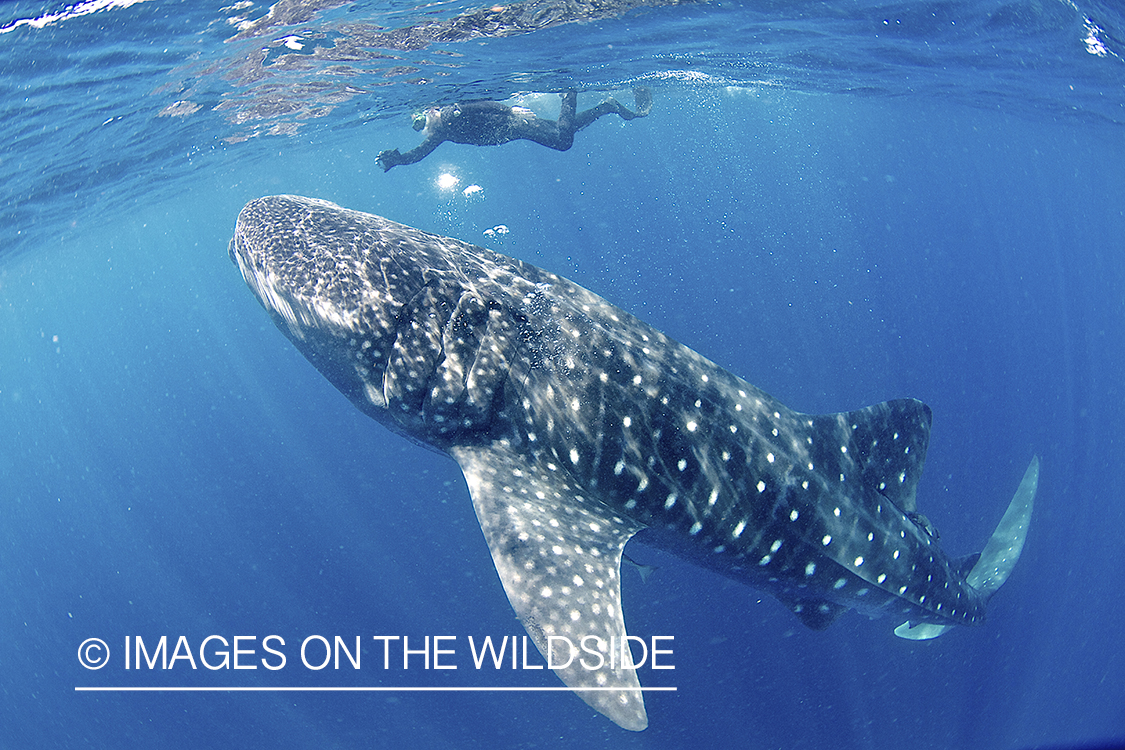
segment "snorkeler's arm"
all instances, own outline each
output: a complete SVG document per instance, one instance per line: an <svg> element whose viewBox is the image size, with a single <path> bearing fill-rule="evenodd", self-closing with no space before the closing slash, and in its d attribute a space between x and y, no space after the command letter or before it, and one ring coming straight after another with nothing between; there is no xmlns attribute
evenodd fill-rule
<svg viewBox="0 0 1125 750"><path fill-rule="evenodd" d="M383 151L377 156L376 161L386 172L395 166L413 164L421 160L433 151L444 139L431 136L422 141L419 145L403 154L396 149Z"/></svg>

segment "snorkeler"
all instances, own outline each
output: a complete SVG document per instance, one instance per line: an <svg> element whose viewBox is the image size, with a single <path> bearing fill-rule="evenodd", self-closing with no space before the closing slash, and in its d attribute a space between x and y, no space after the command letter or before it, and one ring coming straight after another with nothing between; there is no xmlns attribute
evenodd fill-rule
<svg viewBox="0 0 1125 750"><path fill-rule="evenodd" d="M420 145L403 154L396 149L382 151L375 160L386 172L395 166L417 163L445 141L473 145L499 145L522 138L563 152L571 147L575 133L606 114L617 114L626 120L647 116L652 107L652 93L647 87L634 88L636 111L631 111L611 97L590 109L577 113L577 92L571 91L563 94L559 119L555 121L539 118L530 109L509 106L501 102L482 100L468 101L442 107L433 107L414 115L413 126L424 133L424 139Z"/></svg>

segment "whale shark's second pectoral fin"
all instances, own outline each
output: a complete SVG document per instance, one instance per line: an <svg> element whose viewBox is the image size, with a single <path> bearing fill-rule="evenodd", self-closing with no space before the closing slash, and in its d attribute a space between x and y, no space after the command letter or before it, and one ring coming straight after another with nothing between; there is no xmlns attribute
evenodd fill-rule
<svg viewBox="0 0 1125 750"><path fill-rule="evenodd" d="M537 461L509 449L497 445L460 447L449 450L465 475L478 518L509 600L533 641L558 676L588 704L624 728L638 732L648 725L639 682L632 665L620 666L621 644L626 634L620 596L620 563L624 545L641 528L634 522L620 516L569 483L559 468L548 461Z"/></svg>

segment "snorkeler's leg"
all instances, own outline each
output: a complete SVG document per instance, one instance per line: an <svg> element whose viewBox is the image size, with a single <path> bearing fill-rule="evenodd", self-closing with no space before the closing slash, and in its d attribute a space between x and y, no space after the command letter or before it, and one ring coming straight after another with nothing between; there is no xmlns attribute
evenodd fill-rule
<svg viewBox="0 0 1125 750"><path fill-rule="evenodd" d="M647 87L642 86L633 88L636 106L636 117L642 117L647 116L651 110L653 102L653 97L651 89Z"/></svg>
<svg viewBox="0 0 1125 750"><path fill-rule="evenodd" d="M514 138L528 140L559 151L567 151L573 144L574 131L576 131L575 118L577 95L573 90L563 94L559 117L557 121L546 120L534 117L520 120L510 128Z"/></svg>
<svg viewBox="0 0 1125 750"><path fill-rule="evenodd" d="M576 117L576 130L580 130L586 127L596 120L605 115L616 113L626 120L633 119L636 115L627 109L613 98L609 98L596 106L578 113Z"/></svg>
<svg viewBox="0 0 1125 750"><path fill-rule="evenodd" d="M605 114L617 114L625 120L629 120L649 114L652 104L652 97L651 90L646 87L638 87L633 90L637 105L637 111L633 112L611 97L593 108L583 111L576 116L576 129L580 130Z"/></svg>
<svg viewBox="0 0 1125 750"><path fill-rule="evenodd" d="M577 95L576 91L571 90L562 95L562 100L558 124L560 130L573 132L578 129L575 123L577 104Z"/></svg>
<svg viewBox="0 0 1125 750"><path fill-rule="evenodd" d="M573 123L573 116L569 120L572 126L564 129L563 124L548 120L536 119L529 122L521 123L516 138L528 140L555 150L566 151L573 145L574 132Z"/></svg>

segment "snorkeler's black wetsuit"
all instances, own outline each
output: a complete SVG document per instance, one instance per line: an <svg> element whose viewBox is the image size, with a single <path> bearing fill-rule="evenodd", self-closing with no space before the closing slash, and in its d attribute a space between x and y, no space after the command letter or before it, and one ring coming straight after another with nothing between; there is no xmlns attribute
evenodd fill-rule
<svg viewBox="0 0 1125 750"><path fill-rule="evenodd" d="M564 93L558 121L541 119L529 110L487 100L475 100L442 107L427 120L425 139L420 145L403 154L396 149L381 152L376 160L387 172L391 167L419 162L444 141L478 146L499 145L515 140L527 140L564 152L572 146L575 133L605 114L615 113L628 120L647 115L652 103L651 92L646 88L637 88L635 92L638 112L632 112L612 98L580 113L576 113L577 93L573 92Z"/></svg>

